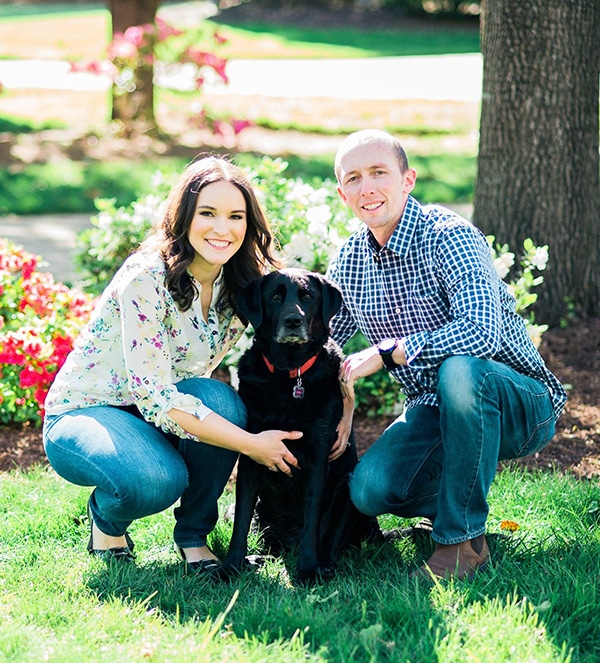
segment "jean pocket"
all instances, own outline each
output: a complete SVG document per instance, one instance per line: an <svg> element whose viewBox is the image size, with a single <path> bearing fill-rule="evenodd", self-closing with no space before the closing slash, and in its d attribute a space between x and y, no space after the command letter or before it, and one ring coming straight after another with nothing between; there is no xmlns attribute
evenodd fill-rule
<svg viewBox="0 0 600 663"><path fill-rule="evenodd" d="M555 422L554 417L550 417L549 419L536 425L530 436L525 442L518 452L516 457L524 457L541 451L548 445L555 433Z"/></svg>

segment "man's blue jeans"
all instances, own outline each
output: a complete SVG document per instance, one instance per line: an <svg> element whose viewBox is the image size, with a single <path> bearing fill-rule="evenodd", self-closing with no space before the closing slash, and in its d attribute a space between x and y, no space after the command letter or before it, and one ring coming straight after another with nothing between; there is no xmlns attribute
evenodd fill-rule
<svg viewBox="0 0 600 663"><path fill-rule="evenodd" d="M390 425L360 460L350 480L351 499L361 512L375 516L388 512L403 517L427 517L433 521L432 539L441 544L456 544L484 534L488 511L487 496L500 460L528 455L543 449L554 435L555 417L548 387L541 381L521 374L499 362L465 356L453 356L444 361L440 368L437 387L438 406L415 406Z"/></svg>
<svg viewBox="0 0 600 663"><path fill-rule="evenodd" d="M173 538L181 548L205 546L207 535L213 530L218 518L217 502L229 478L237 458L237 452L200 442L180 438L164 432L127 409L107 406L95 406L46 417L44 428L44 446L51 465L58 474L71 483L84 486L95 486L90 503L93 518L101 531L112 536L121 536L133 520L163 511L180 499L180 505L174 510L176 521ZM228 385L215 379L193 378L177 383L181 392L194 395L212 410L243 429L247 421L246 409L236 392Z"/></svg>

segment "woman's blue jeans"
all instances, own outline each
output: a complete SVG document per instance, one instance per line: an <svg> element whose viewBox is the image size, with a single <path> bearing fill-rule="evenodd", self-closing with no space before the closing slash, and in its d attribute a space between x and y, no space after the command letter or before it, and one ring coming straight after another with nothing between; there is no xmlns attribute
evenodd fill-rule
<svg viewBox="0 0 600 663"><path fill-rule="evenodd" d="M488 511L487 496L494 478L499 460L529 455L543 449L554 435L555 417L548 387L541 381L521 374L499 362L465 356L453 356L444 361L440 368L437 386L438 406L415 406L390 425L360 460L350 480L351 499L361 512L374 516L389 512L402 517L426 517L433 521L432 539L441 544L456 544L484 534Z"/></svg>
<svg viewBox="0 0 600 663"><path fill-rule="evenodd" d="M96 486L89 501L93 519L101 531L112 536L121 536L135 519L161 512L180 499L180 504L174 511L176 522L174 533L175 542L182 548L204 546L218 519L217 502L230 476L238 456L237 452L193 440L181 439L150 424L129 409L107 406L95 406L46 417L43 436L45 450L51 465L58 474L71 483L84 486ZM247 421L246 409L235 390L223 382L206 378L193 378L177 383L179 391L196 396L212 410L240 427L245 428Z"/></svg>

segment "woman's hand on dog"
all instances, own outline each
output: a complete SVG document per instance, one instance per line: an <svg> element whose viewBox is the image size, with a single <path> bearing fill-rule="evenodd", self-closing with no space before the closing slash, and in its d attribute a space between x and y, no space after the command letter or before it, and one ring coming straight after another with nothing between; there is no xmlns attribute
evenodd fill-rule
<svg viewBox="0 0 600 663"><path fill-rule="evenodd" d="M257 444L253 445L252 449L244 452L254 461L264 465L272 471L280 471L290 476L292 475L291 467L300 469L299 464L295 456L292 454L284 443L284 440L293 440L301 438L303 433L299 431L293 431L267 430L255 435Z"/></svg>

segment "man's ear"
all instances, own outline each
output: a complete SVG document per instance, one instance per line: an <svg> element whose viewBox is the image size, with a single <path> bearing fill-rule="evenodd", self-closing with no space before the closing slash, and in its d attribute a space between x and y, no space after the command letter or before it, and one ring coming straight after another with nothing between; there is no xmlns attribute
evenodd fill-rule
<svg viewBox="0 0 600 663"><path fill-rule="evenodd" d="M404 183L403 189L403 193L410 194L413 190L415 186L417 177L417 171L413 168L408 168L405 172L403 177Z"/></svg>
<svg viewBox="0 0 600 663"><path fill-rule="evenodd" d="M347 204L347 200L345 195L342 190L341 186L337 186L336 190L344 202L345 203Z"/></svg>

